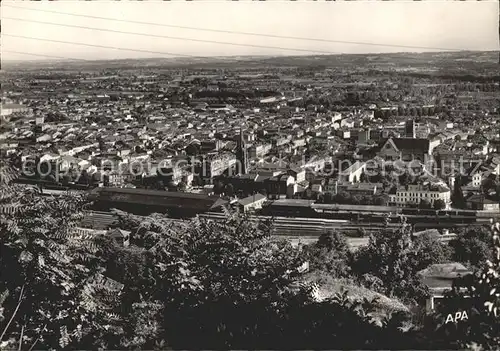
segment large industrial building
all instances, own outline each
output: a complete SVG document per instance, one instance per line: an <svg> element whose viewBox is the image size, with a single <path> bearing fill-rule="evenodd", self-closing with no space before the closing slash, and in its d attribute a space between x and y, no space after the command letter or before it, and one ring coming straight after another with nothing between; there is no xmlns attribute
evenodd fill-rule
<svg viewBox="0 0 500 351"><path fill-rule="evenodd" d="M172 217L192 217L198 214L210 211L215 212L221 209L221 207L228 202L216 196L210 196L199 194L180 192L171 192L130 188L109 188L95 188L91 193L90 198L93 202L93 209L99 211L108 211L114 208L140 215L148 215L154 213L166 213Z"/></svg>

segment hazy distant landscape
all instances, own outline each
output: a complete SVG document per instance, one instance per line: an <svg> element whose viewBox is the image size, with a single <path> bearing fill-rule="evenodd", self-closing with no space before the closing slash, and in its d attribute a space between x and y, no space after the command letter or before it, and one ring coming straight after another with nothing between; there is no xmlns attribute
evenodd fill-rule
<svg viewBox="0 0 500 351"><path fill-rule="evenodd" d="M100 60L91 61L87 60L76 61L64 60L15 61L3 60L1 68L5 71L15 71L21 69L26 71L43 69L50 70L62 70L66 71L81 70L119 69L123 70L143 68L158 69L166 68L171 69L179 68L200 69L222 68L231 69L268 68L282 67L287 68L299 67L330 68L339 68L353 66L392 71L410 71L413 67L413 72L439 74L456 74L489 75L498 73L498 52L492 51L484 52L463 51L459 52L368 54L352 54L305 56L246 56L224 57L202 57L158 58L136 59Z"/></svg>

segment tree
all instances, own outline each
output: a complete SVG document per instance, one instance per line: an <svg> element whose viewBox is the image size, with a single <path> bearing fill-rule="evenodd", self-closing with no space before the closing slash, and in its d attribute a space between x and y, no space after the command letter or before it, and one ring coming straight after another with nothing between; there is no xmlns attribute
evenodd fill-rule
<svg viewBox="0 0 500 351"><path fill-rule="evenodd" d="M412 248L413 253L411 255L413 261L411 265L417 272L426 268L434 264L440 264L450 262L452 255L452 250L448 245L441 242L439 238L439 234L425 233L413 238Z"/></svg>
<svg viewBox="0 0 500 351"><path fill-rule="evenodd" d="M346 238L340 233L336 231L331 231L321 235L317 242L306 247L307 257L309 264L310 270L316 271L316 270L326 272L335 277L348 277L350 269L349 266L350 253L348 244Z"/></svg>
<svg viewBox="0 0 500 351"><path fill-rule="evenodd" d="M84 185L88 185L91 183L91 179L87 171L86 170L82 170L80 174L77 177L77 183L80 184Z"/></svg>
<svg viewBox="0 0 500 351"><path fill-rule="evenodd" d="M500 224L496 223L489 228L490 260L483 261L478 269L471 275L456 280L452 290L446 293L444 301L438 308L437 312L424 328L422 333L431 332L433 337L430 341L442 340L442 345L451 345L455 348L470 348L474 345L476 349L491 350L496 350L500 344L500 294L498 290L500 286ZM442 323L443 318L451 314L455 315L456 311L467 312L467 318L457 323Z"/></svg>
<svg viewBox="0 0 500 351"><path fill-rule="evenodd" d="M430 203L427 199L421 199L420 203L419 204L419 208L422 209L431 209L432 207Z"/></svg>
<svg viewBox="0 0 500 351"><path fill-rule="evenodd" d="M346 192L340 192L335 195L333 201L335 203L345 204L349 204L351 201L351 196Z"/></svg>
<svg viewBox="0 0 500 351"><path fill-rule="evenodd" d="M387 206L389 201L389 196L387 195L378 195L380 196L376 196L374 200L374 205L381 206Z"/></svg>
<svg viewBox="0 0 500 351"><path fill-rule="evenodd" d="M404 186L407 185L412 181L412 177L411 177L409 172L407 170L399 176L399 183Z"/></svg>
<svg viewBox="0 0 500 351"><path fill-rule="evenodd" d="M182 181L177 185L177 190L181 192L182 192L186 191L187 187L186 183Z"/></svg>
<svg viewBox="0 0 500 351"><path fill-rule="evenodd" d="M360 177L359 181L363 183L367 181L367 176L365 172L364 173L364 169L362 173L360 176Z"/></svg>
<svg viewBox="0 0 500 351"><path fill-rule="evenodd" d="M484 263L488 258L489 260L491 254L490 245L490 233L487 227L483 226L479 227L472 227L463 229L457 232L457 236L449 244L453 251L452 260L473 266L477 266Z"/></svg>
<svg viewBox="0 0 500 351"><path fill-rule="evenodd" d="M488 194L492 189L496 191L497 185L496 175L492 174L491 174L482 182L481 187L483 191L483 193Z"/></svg>
<svg viewBox="0 0 500 351"><path fill-rule="evenodd" d="M358 195L355 195L351 197L351 204L355 205L359 205L362 204L362 197Z"/></svg>
<svg viewBox="0 0 500 351"><path fill-rule="evenodd" d="M0 215L0 280L3 314L8 320L0 329L1 334L0 342L6 340L4 347L16 346L20 349L24 346L31 348L65 347L76 344L92 348L93 344L82 344L89 334L96 335L116 332L112 325L113 317L110 313L113 298L107 303L98 296L119 295L117 291L110 291L95 278L100 274L97 268L100 260L96 240L79 238L74 226L82 217L84 198L70 195L49 198L43 197L36 192L24 190L6 182L9 177L2 177L2 191L3 207L9 207L10 211L2 211Z"/></svg>
<svg viewBox="0 0 500 351"><path fill-rule="evenodd" d="M446 208L446 206L445 202L441 199L436 199L434 202L433 206L435 210L442 210L442 209Z"/></svg>
<svg viewBox="0 0 500 351"><path fill-rule="evenodd" d="M70 181L72 181L73 178L68 174L64 174L60 181L61 184L65 186L67 186L68 185Z"/></svg>
<svg viewBox="0 0 500 351"><path fill-rule="evenodd" d="M240 347L247 343L255 343L257 334L264 335L266 329L272 330L274 305L281 306L286 302L287 290L303 260L299 251L294 249L288 241L270 239L270 224L251 222L246 216L227 213L227 218L216 222L199 218L192 221L186 226L172 226L168 219L158 215L143 219L122 213L120 226L131 230L131 243L144 248L136 253L144 257L144 262L140 274L134 273L133 266L125 269L131 273L125 281L144 297L145 302L161 301L164 320L162 325L166 339L174 346L188 349L202 347ZM112 269L118 276L123 275L124 269ZM188 331L197 338L185 338ZM268 319L256 319L259 315ZM113 257L109 262L117 262Z"/></svg>
<svg viewBox="0 0 500 351"><path fill-rule="evenodd" d="M234 195L234 186L230 183L225 186L224 192L226 196L233 197Z"/></svg>
<svg viewBox="0 0 500 351"><path fill-rule="evenodd" d="M454 207L459 208L465 208L465 200L464 195L462 189L461 178L462 177L459 176L455 177L455 181L453 191L451 196L451 200Z"/></svg>
<svg viewBox="0 0 500 351"><path fill-rule="evenodd" d="M324 192L326 193L322 194L322 202L326 204L328 204L332 203L334 196L331 192Z"/></svg>
<svg viewBox="0 0 500 351"><path fill-rule="evenodd" d="M418 270L422 269L422 265L415 259L410 229L404 220L400 228L396 230L386 229L370 235L368 245L359 249L356 253L352 265L354 273L364 282L364 276L372 276L378 278L382 286L382 290L379 292L391 297L395 296L408 301L418 301L424 298L428 294L417 275Z"/></svg>
<svg viewBox="0 0 500 351"><path fill-rule="evenodd" d="M214 193L217 194L221 194L224 190L224 183L220 180L216 180L214 184Z"/></svg>

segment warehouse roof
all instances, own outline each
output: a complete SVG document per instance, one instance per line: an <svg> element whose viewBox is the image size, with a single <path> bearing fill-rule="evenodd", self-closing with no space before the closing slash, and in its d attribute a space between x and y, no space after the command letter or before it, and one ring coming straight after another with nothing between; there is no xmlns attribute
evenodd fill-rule
<svg viewBox="0 0 500 351"><path fill-rule="evenodd" d="M304 207L310 207L313 202L312 200L296 199L277 199L279 200L274 200L271 206L286 206L297 207L295 206Z"/></svg>
<svg viewBox="0 0 500 351"><path fill-rule="evenodd" d="M207 211L223 205L226 201L216 196L210 196L202 194L198 194L183 192L170 192L158 190L151 190L132 188L96 188L91 192L91 197L96 200L120 203L125 203L141 205L158 206L192 210Z"/></svg>

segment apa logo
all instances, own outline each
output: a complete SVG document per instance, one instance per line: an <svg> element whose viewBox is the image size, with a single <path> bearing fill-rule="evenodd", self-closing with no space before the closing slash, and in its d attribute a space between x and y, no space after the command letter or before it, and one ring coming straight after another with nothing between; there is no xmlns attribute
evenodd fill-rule
<svg viewBox="0 0 500 351"><path fill-rule="evenodd" d="M448 314L447 318L446 319L445 324L447 324L451 322L457 323L459 321L468 320L468 316L466 312L467 311L460 312L462 311L457 311L453 317L453 314Z"/></svg>

